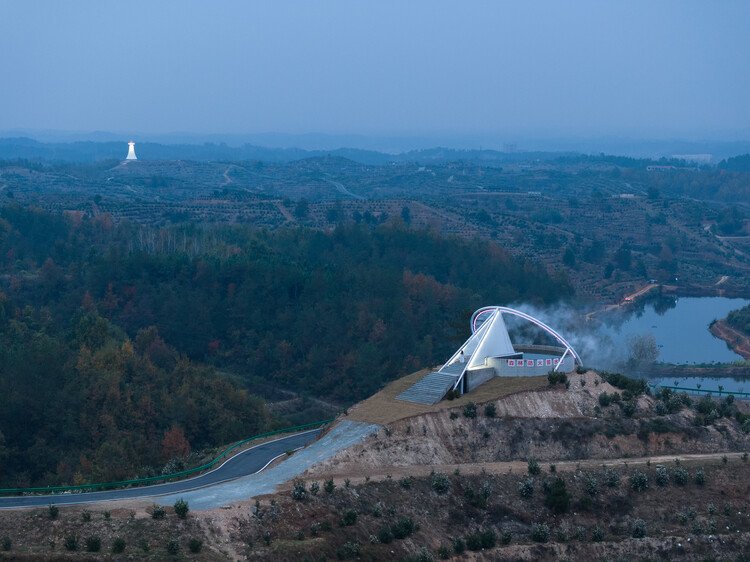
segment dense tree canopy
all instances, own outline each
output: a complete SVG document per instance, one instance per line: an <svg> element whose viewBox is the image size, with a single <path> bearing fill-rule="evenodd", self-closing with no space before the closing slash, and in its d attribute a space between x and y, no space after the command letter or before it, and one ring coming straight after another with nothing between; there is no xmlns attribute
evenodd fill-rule
<svg viewBox="0 0 750 562"><path fill-rule="evenodd" d="M278 387L323 397L343 405L365 397L396 376L442 361L467 334L467 317L480 305L519 302L549 303L572 292L563 277L551 277L541 268L515 258L491 242L450 238L405 228L402 222L375 227L345 223L331 233L297 228L266 231L245 227L178 227L159 229L112 224L105 215L91 220L77 214L64 216L13 207L0 208L0 365L0 458L8 458L1 480L26 483L122 477L188 450L222 443L257 432L269 422L263 404L238 388L235 378L257 393ZM215 374L214 367L236 374L234 380Z"/></svg>

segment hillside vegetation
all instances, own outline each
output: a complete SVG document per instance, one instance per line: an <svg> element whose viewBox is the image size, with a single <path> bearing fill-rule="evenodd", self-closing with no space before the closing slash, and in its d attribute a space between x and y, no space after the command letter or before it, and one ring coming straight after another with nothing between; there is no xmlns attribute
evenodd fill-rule
<svg viewBox="0 0 750 562"><path fill-rule="evenodd" d="M263 402L246 390L271 396L281 387L348 404L371 393L398 374L442 360L466 333L465 318L480 304L518 300L549 302L572 292L566 281L512 257L492 243L453 239L397 227L344 225L330 233L303 229L281 229L271 233L249 227L198 228L189 226L159 229L112 224L106 215L91 219L75 214L62 215L10 206L0 212L0 486L22 486L109 480L156 473L171 459L185 459L189 451L224 444L262 431L272 424ZM233 378L217 374L216 367L235 373Z"/></svg>

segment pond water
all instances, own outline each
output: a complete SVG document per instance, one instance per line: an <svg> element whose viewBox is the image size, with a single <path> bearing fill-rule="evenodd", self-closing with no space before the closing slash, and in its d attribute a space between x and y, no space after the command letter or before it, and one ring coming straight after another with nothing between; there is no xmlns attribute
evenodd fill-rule
<svg viewBox="0 0 750 562"><path fill-rule="evenodd" d="M728 363L742 360L742 357L732 351L724 341L713 336L708 329L710 323L716 319L722 319L731 311L746 306L750 301L720 297L686 297L680 298L660 297L642 304L637 311L618 319L610 319L602 328L616 344L625 347L630 337L651 334L655 337L659 350L658 362L678 364Z"/></svg>
<svg viewBox="0 0 750 562"><path fill-rule="evenodd" d="M750 378L720 377L654 377L647 379L649 384L653 385L674 387L675 386L686 389L698 389L702 391L721 391L722 394L712 393L713 397L723 396L732 393L750 393Z"/></svg>

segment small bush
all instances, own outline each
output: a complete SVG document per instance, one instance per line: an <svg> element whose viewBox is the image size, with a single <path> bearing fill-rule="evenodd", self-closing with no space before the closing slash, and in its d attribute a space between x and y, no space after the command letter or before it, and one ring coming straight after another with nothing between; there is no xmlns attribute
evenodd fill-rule
<svg viewBox="0 0 750 562"><path fill-rule="evenodd" d="M313 496L317 496L320 490L320 484L316 481L315 481L311 483L310 488L310 494Z"/></svg>
<svg viewBox="0 0 750 562"><path fill-rule="evenodd" d="M503 529L501 533L500 540L501 544L504 545L509 545L512 541L512 532L508 529Z"/></svg>
<svg viewBox="0 0 750 562"><path fill-rule="evenodd" d="M404 477L399 480L399 485L404 489L410 489L412 485L412 478L410 477Z"/></svg>
<svg viewBox="0 0 750 562"><path fill-rule="evenodd" d="M124 539L120 537L114 539L112 546L112 552L117 554L124 552L126 547L126 543Z"/></svg>
<svg viewBox="0 0 750 562"><path fill-rule="evenodd" d="M683 486L688 483L689 476L687 470L682 467L677 466L673 471L672 476L674 483L678 485Z"/></svg>
<svg viewBox="0 0 750 562"><path fill-rule="evenodd" d="M101 539L97 536L91 536L86 539L85 543L87 552L99 552L101 548Z"/></svg>
<svg viewBox="0 0 750 562"><path fill-rule="evenodd" d="M355 524L357 520L358 516L356 511L350 509L344 512L340 521L340 526L351 526Z"/></svg>
<svg viewBox="0 0 750 562"><path fill-rule="evenodd" d="M534 482L533 478L527 478L519 483L518 490L521 497L526 498L532 498L534 491Z"/></svg>
<svg viewBox="0 0 750 562"><path fill-rule="evenodd" d="M77 550L78 546L78 540L76 536L72 534L68 534L65 538L63 543L66 550L73 551Z"/></svg>
<svg viewBox="0 0 750 562"><path fill-rule="evenodd" d="M451 420L455 420L458 419L459 415L458 413L454 412L450 412L449 417Z"/></svg>
<svg viewBox="0 0 750 562"><path fill-rule="evenodd" d="M392 542L394 538L393 532L389 526L382 526L378 532L377 537L380 543L384 544L388 544Z"/></svg>
<svg viewBox="0 0 750 562"><path fill-rule="evenodd" d="M463 553L465 551L466 547L465 541L462 538L458 537L453 540L453 549L454 553L459 555Z"/></svg>
<svg viewBox="0 0 750 562"><path fill-rule="evenodd" d="M463 413L464 417L472 419L476 418L477 414L477 407L474 402L470 402L464 406Z"/></svg>
<svg viewBox="0 0 750 562"><path fill-rule="evenodd" d="M634 519L631 524L631 536L634 538L642 538L646 536L647 532L646 524L644 520L640 519Z"/></svg>
<svg viewBox="0 0 750 562"><path fill-rule="evenodd" d="M564 373L556 371L550 371L548 374L548 381L550 385L555 385L559 383L564 384L568 382L567 375Z"/></svg>
<svg viewBox="0 0 750 562"><path fill-rule="evenodd" d="M162 519L166 517L166 512L165 508L155 503L152 507L151 515L153 519Z"/></svg>
<svg viewBox="0 0 750 562"><path fill-rule="evenodd" d="M411 536L417 529L415 522L409 517L404 516L399 518L391 527L391 530L395 538L400 540Z"/></svg>
<svg viewBox="0 0 750 562"><path fill-rule="evenodd" d="M305 482L301 480L295 480L293 484L292 497L294 499L297 501L303 501L307 500L308 496L308 492L306 488Z"/></svg>
<svg viewBox="0 0 750 562"><path fill-rule="evenodd" d="M441 544L437 551L437 553L438 557L442 560L446 560L450 558L451 554L450 549L449 547L443 544Z"/></svg>
<svg viewBox="0 0 750 562"><path fill-rule="evenodd" d="M326 479L324 483L324 491L329 494L333 493L336 487L332 479Z"/></svg>
<svg viewBox="0 0 750 562"><path fill-rule="evenodd" d="M661 465L657 465L655 469L655 480L658 486L664 486L668 485L669 481L669 473L667 467Z"/></svg>
<svg viewBox="0 0 750 562"><path fill-rule="evenodd" d="M599 395L598 400L601 407L606 407L610 405L612 401L611 395L605 392L603 392Z"/></svg>
<svg viewBox="0 0 750 562"><path fill-rule="evenodd" d="M605 533L603 528L597 525L592 528L591 534L591 538L593 542L600 542L604 539Z"/></svg>
<svg viewBox="0 0 750 562"><path fill-rule="evenodd" d="M436 473L432 475L432 479L431 483L433 490L437 493L442 495L447 492L450 488L450 481L447 475L440 473Z"/></svg>
<svg viewBox="0 0 750 562"><path fill-rule="evenodd" d="M58 517L59 513L59 508L55 505L49 505L48 508L48 515L49 519L55 519Z"/></svg>
<svg viewBox="0 0 750 562"><path fill-rule="evenodd" d="M177 540L172 539L167 542L166 546L166 550L168 554L173 555L177 555L179 552L179 544Z"/></svg>
<svg viewBox="0 0 750 562"><path fill-rule="evenodd" d="M12 542L9 536L4 536L0 542L3 551L10 551L12 547Z"/></svg>
<svg viewBox="0 0 750 562"><path fill-rule="evenodd" d="M599 492L599 485L596 477L592 474L584 474L584 488L587 494L592 497L596 497Z"/></svg>
<svg viewBox="0 0 750 562"><path fill-rule="evenodd" d="M543 543L548 541L550 536L550 530L548 525L543 523L534 523L531 527L531 531L530 536L533 541Z"/></svg>
<svg viewBox="0 0 750 562"><path fill-rule="evenodd" d="M527 462L527 469L529 474L533 475L537 475L541 473L541 468L537 460L533 458L529 458Z"/></svg>
<svg viewBox="0 0 750 562"><path fill-rule="evenodd" d="M494 402L491 402L486 405L484 409L484 415L489 418L492 418L496 417L497 412L496 410L496 406Z"/></svg>
<svg viewBox="0 0 750 562"><path fill-rule="evenodd" d="M359 557L359 543L355 541L347 541L336 549L336 557L340 560L353 560Z"/></svg>
<svg viewBox="0 0 750 562"><path fill-rule="evenodd" d="M188 502L181 498L176 501L173 507L176 515L181 519L185 519L189 511L189 506Z"/></svg>
<svg viewBox="0 0 750 562"><path fill-rule="evenodd" d="M111 517L111 512L107 510L103 512L103 516L105 520L109 520Z"/></svg>
<svg viewBox="0 0 750 562"><path fill-rule="evenodd" d="M645 473L637 469L629 478L631 488L635 491L640 492L645 490L649 487L648 477Z"/></svg>
<svg viewBox="0 0 750 562"><path fill-rule="evenodd" d="M409 556L404 559L404 562L434 562L434 557L430 551L425 547L421 547L417 553L413 555Z"/></svg>
<svg viewBox="0 0 750 562"><path fill-rule="evenodd" d="M620 476L618 472L610 468L606 468L604 474L604 478L605 482L608 487L613 488L619 487L620 483Z"/></svg>
<svg viewBox="0 0 750 562"><path fill-rule="evenodd" d="M195 538L191 538L188 545L190 552L194 553L198 553L202 550L202 546L203 546L202 540Z"/></svg>
<svg viewBox="0 0 750 562"><path fill-rule="evenodd" d="M566 513L569 508L571 499L564 480L558 477L552 483L545 492L545 505L555 513L558 514Z"/></svg>
<svg viewBox="0 0 750 562"><path fill-rule="evenodd" d="M704 486L706 479L704 470L700 468L696 470L694 477L695 483L700 486Z"/></svg>
<svg viewBox="0 0 750 562"><path fill-rule="evenodd" d="M92 516L90 512L86 510L84 510L81 514L81 520L84 522L90 522L92 518Z"/></svg>

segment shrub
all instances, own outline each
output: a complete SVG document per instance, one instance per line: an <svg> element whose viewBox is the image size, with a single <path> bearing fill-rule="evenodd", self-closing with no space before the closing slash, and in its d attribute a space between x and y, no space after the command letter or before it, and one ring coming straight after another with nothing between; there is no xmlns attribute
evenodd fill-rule
<svg viewBox="0 0 750 562"><path fill-rule="evenodd" d="M548 542L550 535L550 530L548 525L543 523L534 523L531 527L531 531L530 535L532 540L536 542Z"/></svg>
<svg viewBox="0 0 750 562"><path fill-rule="evenodd" d="M391 531L396 539L403 539L412 535L417 529L415 522L409 517L404 516L399 518L391 527Z"/></svg>
<svg viewBox="0 0 750 562"><path fill-rule="evenodd" d="M355 524L357 520L358 515L356 511L352 510L348 510L344 512L344 513L340 521L340 526L351 526Z"/></svg>
<svg viewBox="0 0 750 562"><path fill-rule="evenodd" d="M431 484L434 491L439 494L444 494L449 490L450 486L450 481L447 475L440 473L436 473L432 475L432 479Z"/></svg>
<svg viewBox="0 0 750 562"><path fill-rule="evenodd" d="M347 541L336 549L336 557L340 560L354 560L355 558L359 558L359 543L355 541Z"/></svg>
<svg viewBox="0 0 750 562"><path fill-rule="evenodd" d="M534 482L533 478L528 478L518 483L520 484L518 485L519 493L521 497L528 498L532 497L534 492Z"/></svg>
<svg viewBox="0 0 750 562"><path fill-rule="evenodd" d="M556 371L550 371L548 374L548 381L550 385L555 385L559 383L564 384L568 382L567 375L564 373Z"/></svg>
<svg viewBox="0 0 750 562"><path fill-rule="evenodd" d="M503 545L507 545L511 543L512 539L512 532L508 529L503 529L501 533L500 540L501 544Z"/></svg>
<svg viewBox="0 0 750 562"><path fill-rule="evenodd" d="M545 505L557 514L567 513L570 505L570 495L566 487L565 481L559 477L554 480L545 493Z"/></svg>
<svg viewBox="0 0 750 562"><path fill-rule="evenodd" d="M594 497L598 495L599 491L599 485L596 477L592 474L584 474L584 489L588 495Z"/></svg>
<svg viewBox="0 0 750 562"><path fill-rule="evenodd" d="M92 517L91 513L87 510L84 510L81 514L81 520L84 522L90 522Z"/></svg>
<svg viewBox="0 0 750 562"><path fill-rule="evenodd" d="M202 549L202 544L203 546L202 540L195 538L191 538L188 545L189 547L190 552L195 553L199 553Z"/></svg>
<svg viewBox="0 0 750 562"><path fill-rule="evenodd" d="M111 512L107 510L103 512L103 516L105 520L109 520L111 517Z"/></svg>
<svg viewBox="0 0 750 562"><path fill-rule="evenodd" d="M634 538L641 538L645 537L647 533L646 524L644 520L640 519L634 519L631 524L631 536Z"/></svg>
<svg viewBox="0 0 750 562"><path fill-rule="evenodd" d="M465 551L466 547L465 541L462 538L458 537L453 540L453 550L455 554L461 554Z"/></svg>
<svg viewBox="0 0 750 562"><path fill-rule="evenodd" d="M675 484L683 486L683 485L687 484L689 477L687 470L679 466L674 469L672 474L672 478Z"/></svg>
<svg viewBox="0 0 750 562"><path fill-rule="evenodd" d="M470 402L464 406L463 413L464 417L472 419L477 417L477 407L474 402Z"/></svg>
<svg viewBox="0 0 750 562"><path fill-rule="evenodd" d="M449 559L451 555L449 547L443 544L441 544L437 551L438 556L441 560L445 560Z"/></svg>
<svg viewBox="0 0 750 562"><path fill-rule="evenodd" d="M700 468L696 470L694 478L696 483L697 484L701 486L705 484L706 479L704 470Z"/></svg>
<svg viewBox="0 0 750 562"><path fill-rule="evenodd" d="M450 412L449 417L452 420L458 419L459 415L458 413L454 412Z"/></svg>
<svg viewBox="0 0 750 562"><path fill-rule="evenodd" d="M172 539L167 542L166 546L166 550L168 554L173 555L177 555L179 552L179 544L177 540L173 539Z"/></svg>
<svg viewBox="0 0 750 562"><path fill-rule="evenodd" d="M596 542L600 542L604 539L605 533L603 528L597 525L592 528L591 535L592 541Z"/></svg>
<svg viewBox="0 0 750 562"><path fill-rule="evenodd" d="M489 418L492 418L496 417L497 412L496 410L496 406L494 402L491 402L486 405L484 409L484 415Z"/></svg>
<svg viewBox="0 0 750 562"><path fill-rule="evenodd" d="M608 487L613 488L620 486L620 476L618 472L610 468L606 468L604 474L604 478L605 482Z"/></svg>
<svg viewBox="0 0 750 562"><path fill-rule="evenodd" d="M188 502L181 498L176 501L173 507L176 515L181 519L185 519L189 511L189 506Z"/></svg>
<svg viewBox="0 0 750 562"><path fill-rule="evenodd" d="M606 407L610 405L612 401L611 395L605 392L603 392L599 395L598 400L601 407Z"/></svg>
<svg viewBox="0 0 750 562"><path fill-rule="evenodd" d="M662 416L668 413L668 410L666 406L663 402L660 401L656 403L655 408L655 413L660 416Z"/></svg>
<svg viewBox="0 0 750 562"><path fill-rule="evenodd" d="M310 494L313 496L317 496L320 490L320 484L316 481L315 481L311 483L310 488Z"/></svg>
<svg viewBox="0 0 750 562"><path fill-rule="evenodd" d="M527 464L527 470L529 474L533 475L537 475L541 473L541 468L537 460L533 458L529 458Z"/></svg>
<svg viewBox="0 0 750 562"><path fill-rule="evenodd" d="M333 493L336 487L332 479L326 479L324 483L324 491L329 494Z"/></svg>
<svg viewBox="0 0 750 562"><path fill-rule="evenodd" d="M66 550L73 551L77 550L78 546L78 540L76 536L72 534L68 534L65 538L63 543Z"/></svg>
<svg viewBox="0 0 750 562"><path fill-rule="evenodd" d="M48 508L48 517L51 519L55 519L58 517L59 513L59 508L55 505L49 505Z"/></svg>
<svg viewBox="0 0 750 562"><path fill-rule="evenodd" d="M152 505L152 510L151 514L153 519L162 519L166 517L166 512L165 508L157 504Z"/></svg>
<svg viewBox="0 0 750 562"><path fill-rule="evenodd" d="M635 414L636 409L636 405L633 400L629 400L620 403L621 409L624 415L629 418Z"/></svg>
<svg viewBox="0 0 750 562"><path fill-rule="evenodd" d="M655 469L655 480L658 486L666 486L669 482L669 473L667 467L661 465L657 465Z"/></svg>
<svg viewBox="0 0 750 562"><path fill-rule="evenodd" d="M118 553L123 553L126 547L126 543L124 539L120 537L118 537L114 539L112 546L112 552L117 554Z"/></svg>
<svg viewBox="0 0 750 562"><path fill-rule="evenodd" d="M481 539L478 532L474 533L466 535L466 546L469 550L474 551L478 551L482 549L481 543Z"/></svg>
<svg viewBox="0 0 750 562"><path fill-rule="evenodd" d="M405 477L399 480L399 484L402 488L407 489L407 490L411 488L412 484L412 478L410 477Z"/></svg>
<svg viewBox="0 0 750 562"><path fill-rule="evenodd" d="M487 549L494 548L497 539L496 534L492 528L483 530L479 533L481 542L482 548Z"/></svg>
<svg viewBox="0 0 750 562"><path fill-rule="evenodd" d="M393 541L394 537L393 533L389 526L384 526L379 529L377 537L380 543L384 544L388 544Z"/></svg>
<svg viewBox="0 0 750 562"><path fill-rule="evenodd" d="M629 478L631 488L635 491L639 492L647 489L649 485L648 476L643 472L637 469Z"/></svg>
<svg viewBox="0 0 750 562"><path fill-rule="evenodd" d="M3 551L10 551L12 547L12 542L9 536L4 536L0 542Z"/></svg>
<svg viewBox="0 0 750 562"><path fill-rule="evenodd" d="M709 515L713 515L715 514L717 510L715 505L713 503L709 503L707 506L707 511Z"/></svg>
<svg viewBox="0 0 750 562"><path fill-rule="evenodd" d="M298 501L303 501L307 500L308 496L308 492L306 488L305 482L301 480L295 480L293 484L292 498Z"/></svg>
<svg viewBox="0 0 750 562"><path fill-rule="evenodd" d="M86 551L91 552L99 552L101 548L101 539L97 536L91 536L86 539L85 543L86 547Z"/></svg>

